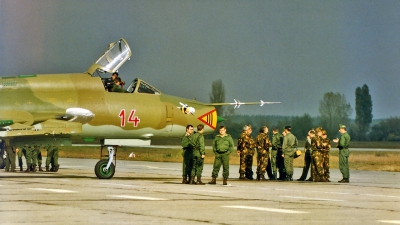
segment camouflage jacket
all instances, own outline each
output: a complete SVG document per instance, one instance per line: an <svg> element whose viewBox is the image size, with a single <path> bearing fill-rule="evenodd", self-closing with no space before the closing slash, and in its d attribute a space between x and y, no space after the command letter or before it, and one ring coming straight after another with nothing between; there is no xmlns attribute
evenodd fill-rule
<svg viewBox="0 0 400 225"><path fill-rule="evenodd" d="M311 150L314 151L318 151L322 149L322 140L323 138L317 135L316 135L312 138L311 143Z"/></svg>
<svg viewBox="0 0 400 225"><path fill-rule="evenodd" d="M246 132L243 132L240 136L238 140L237 149L237 150L241 152L245 150L255 151L254 150L254 149L256 146L256 145L251 135L247 135Z"/></svg>
<svg viewBox="0 0 400 225"><path fill-rule="evenodd" d="M271 141L270 143L269 137L267 133L260 133L257 137L256 139L257 151L260 153L264 151L269 151L269 147L271 146Z"/></svg>
<svg viewBox="0 0 400 225"><path fill-rule="evenodd" d="M322 151L327 152L330 150L331 146L330 139L328 138L322 138Z"/></svg>

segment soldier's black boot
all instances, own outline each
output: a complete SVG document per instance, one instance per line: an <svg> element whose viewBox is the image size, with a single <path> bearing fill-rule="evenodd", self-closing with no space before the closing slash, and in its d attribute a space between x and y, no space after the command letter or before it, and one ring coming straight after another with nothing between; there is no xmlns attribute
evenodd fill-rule
<svg viewBox="0 0 400 225"><path fill-rule="evenodd" d="M260 174L257 174L257 181L260 181Z"/></svg>
<svg viewBox="0 0 400 225"><path fill-rule="evenodd" d="M215 185L216 183L216 178L211 178L213 179L209 182L208 183L208 184L212 184Z"/></svg>
<svg viewBox="0 0 400 225"><path fill-rule="evenodd" d="M49 172L50 171L49 168L49 166L46 166L45 168L46 170L44 171Z"/></svg>
<svg viewBox="0 0 400 225"><path fill-rule="evenodd" d="M42 166L40 164L39 166L39 171L42 171L43 172Z"/></svg>
<svg viewBox="0 0 400 225"><path fill-rule="evenodd" d="M243 173L240 173L240 175L239 179L241 180L245 180L246 179Z"/></svg>
<svg viewBox="0 0 400 225"><path fill-rule="evenodd" d="M341 183L349 183L349 179L347 178L343 178L343 179L337 182Z"/></svg>
<svg viewBox="0 0 400 225"><path fill-rule="evenodd" d="M20 171L23 171L23 167L21 165L20 167Z"/></svg>
<svg viewBox="0 0 400 225"><path fill-rule="evenodd" d="M182 183L182 184L186 184L187 180L187 176L183 176Z"/></svg>
<svg viewBox="0 0 400 225"><path fill-rule="evenodd" d="M31 167L28 163L27 165L27 169L23 172L30 172Z"/></svg>
<svg viewBox="0 0 400 225"><path fill-rule="evenodd" d="M57 172L59 170L60 164L59 164L55 166L54 172Z"/></svg>
<svg viewBox="0 0 400 225"><path fill-rule="evenodd" d="M227 185L227 178L223 178L223 185Z"/></svg>
<svg viewBox="0 0 400 225"><path fill-rule="evenodd" d="M265 177L265 175L260 175L260 181L268 181Z"/></svg>
<svg viewBox="0 0 400 225"><path fill-rule="evenodd" d="M201 177L199 176L198 175L196 184L199 185L204 185L206 184L201 181Z"/></svg>
<svg viewBox="0 0 400 225"><path fill-rule="evenodd" d="M32 168L32 172L36 172L37 170L36 169L36 165L33 165Z"/></svg>
<svg viewBox="0 0 400 225"><path fill-rule="evenodd" d="M277 172L276 172L272 174L274 175L273 176L270 180L276 180L277 178Z"/></svg>
<svg viewBox="0 0 400 225"><path fill-rule="evenodd" d="M195 177L193 177L195 176L191 177L191 179L189 183L190 185L194 185L197 183L194 181Z"/></svg>

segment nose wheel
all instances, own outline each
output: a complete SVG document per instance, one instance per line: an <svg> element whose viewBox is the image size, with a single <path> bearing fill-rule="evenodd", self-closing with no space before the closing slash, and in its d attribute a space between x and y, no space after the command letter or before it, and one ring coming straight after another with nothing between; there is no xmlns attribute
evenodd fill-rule
<svg viewBox="0 0 400 225"><path fill-rule="evenodd" d="M101 151L101 158L107 156L108 156L108 159L102 159L96 163L94 170L94 171L96 175L99 179L109 179L113 177L115 173L116 157L116 152L117 146L112 146L106 146L108 151L108 155L102 155L102 151L104 146L102 146ZM114 147L115 147L115 151L114 148ZM115 161L114 159L115 156Z"/></svg>

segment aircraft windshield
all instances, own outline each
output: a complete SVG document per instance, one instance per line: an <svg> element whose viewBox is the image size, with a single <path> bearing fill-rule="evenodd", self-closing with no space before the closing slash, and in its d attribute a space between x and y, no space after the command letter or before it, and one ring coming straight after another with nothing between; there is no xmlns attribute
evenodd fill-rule
<svg viewBox="0 0 400 225"><path fill-rule="evenodd" d="M148 94L154 94L158 95L162 93L149 84L142 80L136 78L129 86L127 89L128 92L132 93L134 92Z"/></svg>

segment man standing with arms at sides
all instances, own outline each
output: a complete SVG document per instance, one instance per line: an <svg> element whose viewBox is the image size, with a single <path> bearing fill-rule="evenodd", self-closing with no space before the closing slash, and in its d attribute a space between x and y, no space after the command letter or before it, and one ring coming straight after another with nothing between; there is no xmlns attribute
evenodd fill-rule
<svg viewBox="0 0 400 225"><path fill-rule="evenodd" d="M191 141L192 135L194 130L192 125L187 125L186 128L186 132L184 136L182 138L182 143L181 141L183 152L182 151L183 161L183 165L182 169L183 173L183 177L182 184L189 184L189 183L191 179L191 172L193 164L193 150L194 146L192 145L193 141ZM189 180L186 179L189 177Z"/></svg>
<svg viewBox="0 0 400 225"><path fill-rule="evenodd" d="M220 126L219 129L219 135L216 135L216 136L213 142L213 151L215 155L212 174L212 180L207 184L216 184L216 179L218 176L218 174L222 163L223 169L223 174L222 172L223 180L223 185L227 185L227 180L229 176L229 160L231 151L234 149L234 144L231 135L227 134L226 131L226 127L224 126Z"/></svg>
<svg viewBox="0 0 400 225"><path fill-rule="evenodd" d="M271 156L271 161L274 178L272 179L275 180L277 179L277 169L279 158L282 158L282 154L278 154L279 151L282 151L282 144L281 140L283 140L283 138L281 134L280 135L279 130L277 127L273 127L272 147ZM279 169L279 172L282 173L281 169Z"/></svg>
<svg viewBox="0 0 400 225"><path fill-rule="evenodd" d="M336 144L337 142L337 146L339 149L339 168L342 174L343 178L343 179L337 182L342 183L349 183L349 167L348 163L349 151L350 135L347 133L345 125L341 124L340 126L339 124L339 131L341 135L340 139L337 138L333 140Z"/></svg>
<svg viewBox="0 0 400 225"><path fill-rule="evenodd" d="M203 169L205 154L205 148L203 132L204 130L204 126L203 124L199 124L198 126L197 124L197 132L192 135L192 141L194 141L193 146L194 146L193 155L193 167L191 171L191 177L190 184L204 185L206 184L201 181L201 176ZM194 181L195 176L197 176L197 182Z"/></svg>
<svg viewBox="0 0 400 225"><path fill-rule="evenodd" d="M308 133L308 135L305 144L305 149L304 164L303 171L301 177L296 181L305 181L306 178L310 167L311 161L311 139L315 136L315 132L314 130L310 130ZM312 181L312 176L310 176L310 178L306 181Z"/></svg>
<svg viewBox="0 0 400 225"><path fill-rule="evenodd" d="M253 180L253 173L252 168L254 151L255 145L256 147L254 140L253 140L251 135L252 131L251 125L246 125L243 127L243 131L238 140L237 148L237 152L240 156L240 164L239 171L240 175L239 179L243 180L246 179Z"/></svg>
<svg viewBox="0 0 400 225"><path fill-rule="evenodd" d="M269 152L269 148L271 144L269 138L268 133L268 129L266 126L262 126L264 127L261 127L259 132L260 132L256 139L257 151L257 180L260 181L267 181L267 179L265 179L265 175L266 169L269 165L268 166Z"/></svg>
<svg viewBox="0 0 400 225"><path fill-rule="evenodd" d="M283 141L282 148L284 158L284 162L286 173L286 177L285 181L293 181L293 174L294 170L293 166L294 152L295 152L298 145L298 143L297 139L291 132L291 127L289 126L285 126L285 132L286 134Z"/></svg>

